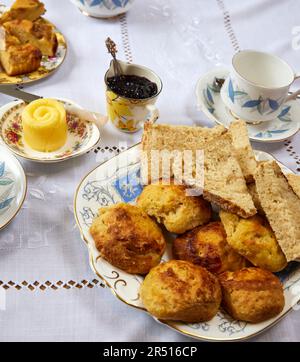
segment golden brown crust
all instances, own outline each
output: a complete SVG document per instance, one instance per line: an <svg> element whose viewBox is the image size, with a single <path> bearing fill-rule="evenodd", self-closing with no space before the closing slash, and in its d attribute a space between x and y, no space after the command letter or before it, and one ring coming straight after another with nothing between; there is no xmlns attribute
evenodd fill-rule
<svg viewBox="0 0 300 362"><path fill-rule="evenodd" d="M43 3L42 3L38 0L16 0L9 11L5 12L2 16L0 20L1 24L11 20L18 19L25 19L33 21L37 19L42 15L45 13L45 8Z"/></svg>
<svg viewBox="0 0 300 362"><path fill-rule="evenodd" d="M212 222L206 225L198 227L176 238L173 244L173 254L175 259L185 260L201 266L207 268L210 272L218 274L228 270L233 271L240 269L246 266L246 260L244 258L234 251L226 241L226 234L221 222Z"/></svg>
<svg viewBox="0 0 300 362"><path fill-rule="evenodd" d="M7 74L11 76L33 72L39 68L42 57L40 50L30 44L21 45L11 46L5 51L0 51L0 57L1 63Z"/></svg>
<svg viewBox="0 0 300 362"><path fill-rule="evenodd" d="M251 268L246 268L233 272L226 272L218 276L222 289L223 296L222 305L227 312L235 319L242 320L254 323L259 323L276 316L283 310L285 302L282 285L279 279L274 275L272 273L262 269L253 267Z"/></svg>
<svg viewBox="0 0 300 362"><path fill-rule="evenodd" d="M155 217L158 222L164 224L167 230L174 233L182 233L195 227L207 223L211 218L212 212L210 204L200 196L190 196L188 193L188 188L183 185L174 185L172 180L172 185L154 184L146 186L143 190L136 203L149 215Z"/></svg>
<svg viewBox="0 0 300 362"><path fill-rule="evenodd" d="M178 320L191 323L206 321L212 319L218 311L221 300L221 290L217 278L204 268L197 266L185 261L171 260L152 269L145 279L141 286L140 292L143 303L149 313L162 320Z"/></svg>
<svg viewBox="0 0 300 362"><path fill-rule="evenodd" d="M226 231L227 236L227 240L231 247L250 261L254 265L268 270L273 272L277 272L285 268L287 264L286 258L282 251L270 226L265 217L257 215L247 219L240 218L236 215L222 211L220 213L220 217Z"/></svg>
<svg viewBox="0 0 300 362"><path fill-rule="evenodd" d="M158 226L143 210L136 206L122 203L102 208L99 211L100 216L95 219L90 229L90 232L101 255L104 258L113 265L129 273L136 274L144 274L148 273L150 269L159 263L164 252L166 244L163 234Z"/></svg>
<svg viewBox="0 0 300 362"><path fill-rule="evenodd" d="M54 56L56 52L58 44L56 35L51 25L44 22L34 22L27 20L14 20L7 22L3 25L7 32L17 37L21 42L23 44L29 43L35 46L41 50L42 54L50 56Z"/></svg>

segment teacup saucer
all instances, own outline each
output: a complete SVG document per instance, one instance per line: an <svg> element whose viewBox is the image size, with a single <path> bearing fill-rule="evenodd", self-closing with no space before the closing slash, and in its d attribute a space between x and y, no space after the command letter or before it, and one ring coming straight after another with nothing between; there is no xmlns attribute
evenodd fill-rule
<svg viewBox="0 0 300 362"><path fill-rule="evenodd" d="M25 105L24 101L14 101L0 108L0 142L4 143L12 152L19 156L31 161L46 163L50 163L59 162L85 154L97 144L100 138L100 132L97 126L94 124L81 119L73 114L67 114L68 133L65 145L56 151L52 152L42 152L36 151L29 147L24 141L21 117L21 112ZM75 105L74 103L64 100L60 100L71 105Z"/></svg>
<svg viewBox="0 0 300 362"><path fill-rule="evenodd" d="M284 105L280 114L277 118L271 121L263 122L256 124L247 124L250 139L259 142L279 142L291 137L298 132L300 125L300 104L296 99L288 102ZM217 68L205 74L198 82L196 88L196 93L198 105L206 116L211 120L228 128L229 124L236 118L225 105L222 100L220 94L220 90L214 86L214 77L226 79L229 73L229 70L224 68Z"/></svg>

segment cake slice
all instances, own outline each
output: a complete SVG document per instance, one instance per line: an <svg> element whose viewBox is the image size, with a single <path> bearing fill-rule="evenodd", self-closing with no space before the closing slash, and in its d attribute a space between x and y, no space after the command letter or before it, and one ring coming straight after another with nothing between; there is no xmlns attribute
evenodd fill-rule
<svg viewBox="0 0 300 362"><path fill-rule="evenodd" d="M235 157L235 153L232 146L230 134L227 132L206 144L204 150L204 188L203 195L205 199L216 204L225 210L245 218L251 217L257 213L251 196L248 190L240 165Z"/></svg>
<svg viewBox="0 0 300 362"><path fill-rule="evenodd" d="M300 175L291 174L287 174L286 176L288 180L289 184L292 188L296 195L300 198Z"/></svg>
<svg viewBox="0 0 300 362"><path fill-rule="evenodd" d="M3 67L5 71L8 75L13 76L29 73L34 71L38 69L41 61L42 55L39 49L35 47L30 44L23 45L15 45L9 46L8 50L0 50L0 60Z"/></svg>
<svg viewBox="0 0 300 362"><path fill-rule="evenodd" d="M38 0L16 0L9 10L2 15L1 20L0 20L2 24L6 22L7 21L18 19L23 20L21 19L26 19L32 21L33 21L37 19L42 15L45 13L45 8L43 3L42 3Z"/></svg>
<svg viewBox="0 0 300 362"><path fill-rule="evenodd" d="M56 52L58 44L56 35L51 25L44 22L34 22L27 20L15 20L7 22L2 25L8 33L18 38L22 44L29 43L36 47L41 51L43 55L54 56Z"/></svg>
<svg viewBox="0 0 300 362"><path fill-rule="evenodd" d="M300 259L300 225L299 221L300 213L300 200L290 186L286 178L278 165L275 161L259 162L255 178L257 191L261 205L276 236L278 242L288 261Z"/></svg>
<svg viewBox="0 0 300 362"><path fill-rule="evenodd" d="M254 153L249 140L248 132L247 127L245 122L241 120L236 120L231 123L229 127L229 131L231 136L236 157L239 163L247 183L250 183L254 181L254 176L256 169L257 164Z"/></svg>

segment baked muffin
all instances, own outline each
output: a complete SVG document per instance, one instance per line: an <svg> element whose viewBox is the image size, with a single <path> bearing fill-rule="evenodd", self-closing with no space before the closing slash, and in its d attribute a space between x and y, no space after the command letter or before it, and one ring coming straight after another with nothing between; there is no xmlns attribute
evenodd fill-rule
<svg viewBox="0 0 300 362"><path fill-rule="evenodd" d="M287 264L287 261L266 218L256 215L247 219L240 218L239 216L223 211L220 212L220 217L226 231L228 243L240 254L249 260L253 265L273 272L277 272L285 268Z"/></svg>
<svg viewBox="0 0 300 362"><path fill-rule="evenodd" d="M250 268L246 268L233 272L225 272L220 275L219 279L222 289L223 298L222 305L227 312L235 319L254 323L258 323L269 319L276 316L283 310L285 302L282 285L279 279L270 272L259 268L252 267Z"/></svg>
<svg viewBox="0 0 300 362"><path fill-rule="evenodd" d="M146 186L139 197L137 203L148 215L155 217L158 222L163 224L169 232L177 233L180 234L197 226L207 223L211 218L212 213L210 204L201 197L188 195L187 188L183 185L175 185L172 183L171 185L153 184Z"/></svg>
<svg viewBox="0 0 300 362"><path fill-rule="evenodd" d="M176 238L173 244L173 254L174 258L188 261L192 263L206 268L213 273L221 273L228 270L233 271L240 269L246 266L246 259L238 254L227 242L226 238L226 234L222 223L217 221L218 222L212 222L204 226L201 226L185 233Z"/></svg>
<svg viewBox="0 0 300 362"><path fill-rule="evenodd" d="M105 259L113 265L129 273L136 274L147 274L151 268L159 264L162 256L165 250L166 244L164 237L159 227L143 210L136 206L128 204L120 203L111 206L105 207L99 209L99 217L95 218L91 227L90 232L101 255Z"/></svg>
<svg viewBox="0 0 300 362"><path fill-rule="evenodd" d="M193 323L207 321L213 318L218 311L221 301L221 289L217 278L206 269L185 261L173 260L161 264L152 269L146 277L141 286L140 293L143 303L148 312L159 319L164 320L175 320Z"/></svg>

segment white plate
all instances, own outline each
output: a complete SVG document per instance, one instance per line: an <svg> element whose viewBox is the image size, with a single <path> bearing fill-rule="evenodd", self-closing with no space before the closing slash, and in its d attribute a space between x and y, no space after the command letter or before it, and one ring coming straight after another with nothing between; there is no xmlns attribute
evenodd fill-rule
<svg viewBox="0 0 300 362"><path fill-rule="evenodd" d="M21 208L25 198L27 189L27 185L26 176L22 167L18 160L3 146L0 145L0 229L1 229L8 225L17 214Z"/></svg>
<svg viewBox="0 0 300 362"><path fill-rule="evenodd" d="M89 232L89 228L100 207L114 204L119 202L134 203L136 199L142 190L139 180L140 165L139 154L139 144L100 165L92 171L82 180L77 189L74 201L74 213L81 235L89 250L90 264L97 276L101 278L118 298L130 306L145 310L139 296L139 288L143 278L137 275L131 275L113 266L102 259ZM281 314L274 318L260 324L251 324L231 319L228 315L221 311L210 321L205 323L188 324L177 322L161 322L182 333L198 339L228 341L245 339L257 335L277 322L297 303L300 297L294 294L300 287L300 263L290 263L286 269L278 274L284 284L286 305ZM255 151L258 160L274 160L273 156L261 151ZM166 252L163 257L164 261L169 260L171 249L169 244ZM284 166L282 171L292 173Z"/></svg>
<svg viewBox="0 0 300 362"><path fill-rule="evenodd" d="M247 124L248 131L250 139L259 142L279 142L291 137L297 133L300 127L300 103L296 100L287 102L283 107L281 113L275 120L259 123L261 124ZM229 73L228 69L220 68L215 68L215 69L205 74L198 82L196 88L196 95L198 105L204 114L211 120L228 128L231 122L236 119L223 102L221 98L220 91L214 85L214 81L215 77L226 79Z"/></svg>
<svg viewBox="0 0 300 362"><path fill-rule="evenodd" d="M29 147L24 140L21 119L21 110L25 105L23 101L13 101L0 108L0 140L5 143L10 150L17 155L31 161L46 163L51 163L64 161L84 154L91 150L100 140L100 132L98 128L95 124L83 120L79 120L73 116L67 118L68 122L68 133L67 140L64 146L53 152L42 152L36 151ZM63 102L81 108L72 101L61 99L57 99Z"/></svg>

